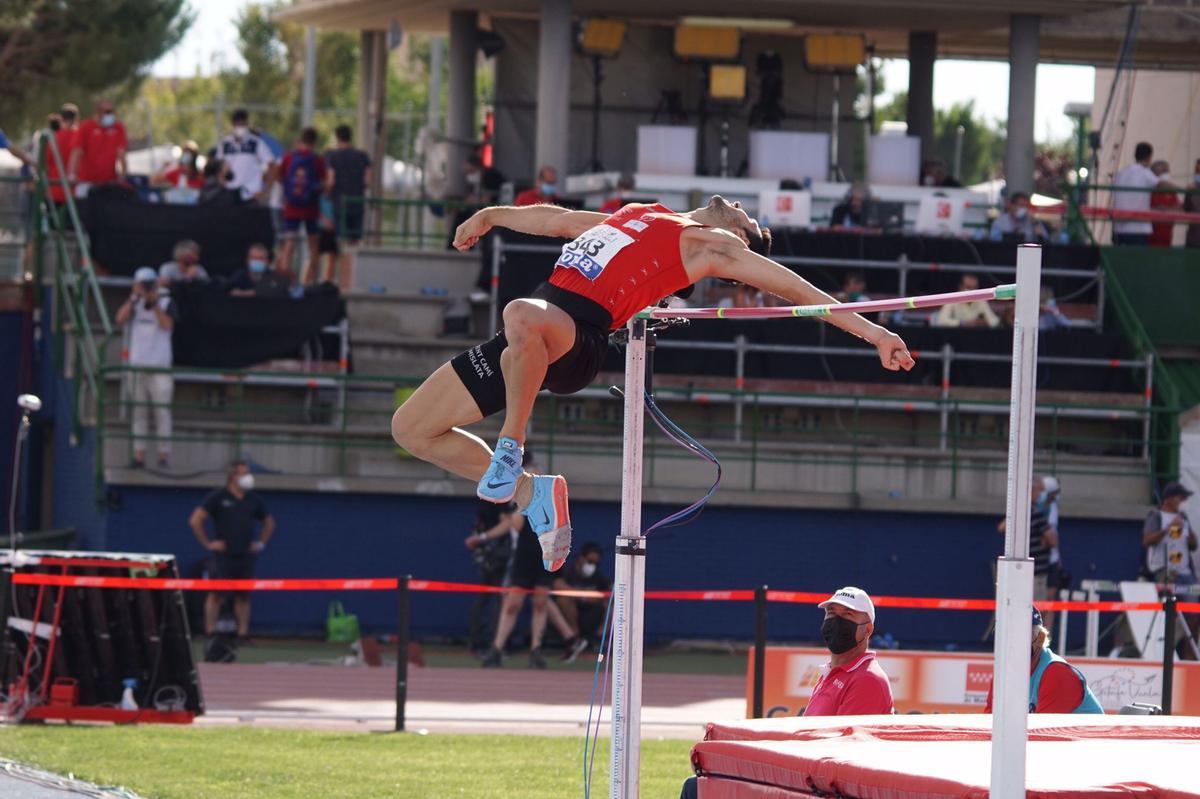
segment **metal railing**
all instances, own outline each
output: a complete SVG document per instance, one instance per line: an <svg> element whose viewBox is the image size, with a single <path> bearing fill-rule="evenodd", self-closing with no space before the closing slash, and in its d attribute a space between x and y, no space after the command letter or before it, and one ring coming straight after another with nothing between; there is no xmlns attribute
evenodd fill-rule
<svg viewBox="0 0 1200 799"><path fill-rule="evenodd" d="M481 206L475 202L455 200L399 199L344 196L337 223L338 235L353 239L360 239L375 246L385 245L403 248L443 250L449 246L460 213L466 210L476 210ZM351 211L355 211L361 227L355 230L350 223Z"/></svg>
<svg viewBox="0 0 1200 799"><path fill-rule="evenodd" d="M105 351L113 336L113 328L93 266L87 234L82 224L69 182L65 176L69 173L52 131L42 130L36 137L38 152L34 203L35 257L35 278L37 286L42 286L46 268L46 245L48 240L55 253L53 317L57 366L63 374L71 371L68 367L67 332L70 338L75 393L73 405L73 425L77 433L82 425L85 399L82 389L85 385L95 399L100 396L99 371L105 360ZM64 199L61 207L56 207L51 198L51 183L62 187ZM52 180L47 174L47 158L53 163L60 178ZM80 253L78 267L71 256L68 237ZM100 329L100 340L94 336L91 321L94 317Z"/></svg>
<svg viewBox="0 0 1200 799"><path fill-rule="evenodd" d="M1010 281L1016 274L1016 266L954 263L853 259L830 257L784 256L773 256L775 261L786 266L823 267L886 271L897 275L899 283L898 296L907 296L910 275L915 272L986 273ZM495 235L491 256L491 305L489 313L489 329L498 329L500 275L506 253L557 255L561 250L560 246L505 243L502 235ZM1043 269L1043 276L1069 278L1097 282L1097 317L1087 321L1084 326L1097 329L1103 327L1103 310L1105 298L1105 278L1102 270L1058 268Z"/></svg>
<svg viewBox="0 0 1200 799"><path fill-rule="evenodd" d="M873 466L894 465L897 458L925 460L949 472L945 499L958 499L962 474L1004 473L1007 433L1002 424L985 423L986 417L1005 417L1009 406L1002 400L838 394L834 395L661 386L655 389L660 402L680 415L680 423L713 447L727 464L745 464L741 480L729 479L732 489L763 490L774 469L804 465L845 468L851 492L858 492L861 472ZM286 474L350 477L350 455L410 458L392 442L389 432L392 411L421 382L421 378L328 374L303 375L245 370L171 370L182 380L202 376L204 381L227 386L232 396L171 403L177 429L170 441L225 447L213 463L188 463L187 468L218 468L229 455L246 455L275 448L275 462L265 465ZM1145 481L1147 498L1155 475L1146 455L1146 418L1168 410L1099 403L1041 403L1037 409L1038 458L1048 473L1122 477ZM568 398L549 396L538 401L531 423L531 434L548 470L566 458L616 456L622 420L620 405L601 384ZM653 464L688 457L656 437L647 437L647 480L650 487L672 470L655 471ZM120 422L123 411L106 398L99 410L106 440L130 441L133 433ZM295 397L252 398L249 387L287 386L300 391ZM936 424L895 423L896 415L911 419L924 415L938 420ZM109 367L106 374L137 372L133 367ZM339 385L350 395L344 406L336 400ZM580 483L595 482L599 473L575 476ZM97 457L102 463L107 448L100 446Z"/></svg>

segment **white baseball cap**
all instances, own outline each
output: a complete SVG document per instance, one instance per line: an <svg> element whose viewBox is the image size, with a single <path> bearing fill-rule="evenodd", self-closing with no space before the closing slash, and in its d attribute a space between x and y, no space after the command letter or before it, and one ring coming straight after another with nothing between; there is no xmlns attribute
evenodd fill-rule
<svg viewBox="0 0 1200 799"><path fill-rule="evenodd" d="M152 267L142 266L137 269L134 274L134 282L140 283L155 282L158 278L157 272Z"/></svg>
<svg viewBox="0 0 1200 799"><path fill-rule="evenodd" d="M1043 485L1045 493L1053 493L1060 490L1060 485L1057 479L1053 476L1048 475L1043 477Z"/></svg>
<svg viewBox="0 0 1200 799"><path fill-rule="evenodd" d="M838 590L827 600L819 604L818 608L824 608L831 604L838 604L853 610L866 613L873 624L875 620L875 610L872 600L866 592L856 587L848 586Z"/></svg>

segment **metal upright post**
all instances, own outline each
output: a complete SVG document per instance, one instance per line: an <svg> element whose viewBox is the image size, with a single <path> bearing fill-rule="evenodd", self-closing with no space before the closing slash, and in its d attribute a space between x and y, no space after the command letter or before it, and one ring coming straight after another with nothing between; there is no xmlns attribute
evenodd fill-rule
<svg viewBox="0 0 1200 799"><path fill-rule="evenodd" d="M410 643L410 575L403 575L398 580L398 608L397 651L394 732L405 732L406 720L406 708L408 684L408 666Z"/></svg>
<svg viewBox="0 0 1200 799"><path fill-rule="evenodd" d="M489 289L490 293L489 306L489 335L494 335L498 329L499 315L500 311L499 306L500 269L503 250L503 239L498 235L494 235L492 245L490 271L490 282Z"/></svg>
<svg viewBox="0 0 1200 799"><path fill-rule="evenodd" d="M611 799L637 799L640 791L640 726L645 560L645 539L641 530L642 460L647 332L647 320L633 318L628 325L629 339L626 352L623 473L621 530L616 540L616 558L613 597L613 671L612 700Z"/></svg>
<svg viewBox="0 0 1200 799"><path fill-rule="evenodd" d="M1178 639L1177 600L1172 587L1163 604L1164 630L1163 670L1162 683L1162 714L1167 715L1172 715L1173 696L1173 682L1176 644Z"/></svg>
<svg viewBox="0 0 1200 799"><path fill-rule="evenodd" d="M1033 244L1018 247L1012 370L1006 526L1004 557L998 559L994 683L994 703L990 795L994 799L1023 799L1025 791L1027 723L1034 565L1029 552L1035 408L1035 384L1040 293L1041 248Z"/></svg>

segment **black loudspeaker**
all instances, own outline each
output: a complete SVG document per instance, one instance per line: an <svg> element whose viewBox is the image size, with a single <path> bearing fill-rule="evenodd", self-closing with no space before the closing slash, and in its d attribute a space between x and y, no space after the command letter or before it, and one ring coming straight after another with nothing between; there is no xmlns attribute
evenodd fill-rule
<svg viewBox="0 0 1200 799"><path fill-rule="evenodd" d="M105 588L97 578L179 577L173 556L92 552L19 550L0 554L0 617L5 625L0 642L0 686L8 697L5 713L10 720L80 720L89 721L187 723L204 711L182 591L125 586ZM92 585L45 585L26 582L37 576L83 578Z"/></svg>

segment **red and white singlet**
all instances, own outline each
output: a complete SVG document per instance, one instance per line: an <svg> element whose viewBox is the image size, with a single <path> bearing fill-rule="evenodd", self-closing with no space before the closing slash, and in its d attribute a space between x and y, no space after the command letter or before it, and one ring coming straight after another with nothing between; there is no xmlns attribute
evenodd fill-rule
<svg viewBox="0 0 1200 799"><path fill-rule="evenodd" d="M679 241L683 230L700 224L674 213L661 204L629 204L564 246L549 281L552 285L585 297L601 306L612 315L611 329L619 329L637 312L686 287L691 283L682 263Z"/></svg>

